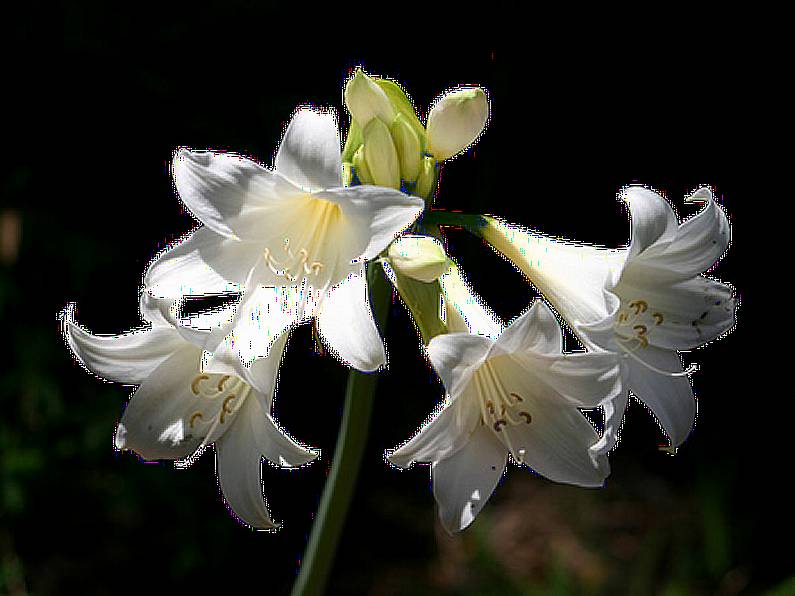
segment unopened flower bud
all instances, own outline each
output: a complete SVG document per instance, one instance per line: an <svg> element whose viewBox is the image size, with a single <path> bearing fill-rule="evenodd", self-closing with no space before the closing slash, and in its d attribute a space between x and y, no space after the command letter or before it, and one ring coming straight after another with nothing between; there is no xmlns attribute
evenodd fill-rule
<svg viewBox="0 0 795 596"><path fill-rule="evenodd" d="M369 173L375 185L400 189L400 168L397 153L388 128L381 120L374 118L368 123L363 132L364 138L364 156Z"/></svg>
<svg viewBox="0 0 795 596"><path fill-rule="evenodd" d="M484 129L487 121L489 108L487 98L483 90L477 87L459 89L446 94L437 101L429 113L427 124L428 151L438 160L443 161L465 150L477 139Z"/></svg>
<svg viewBox="0 0 795 596"><path fill-rule="evenodd" d="M436 174L436 160L432 157L426 156L421 159L415 192L414 194L426 200L430 198L430 193L432 192Z"/></svg>
<svg viewBox="0 0 795 596"><path fill-rule="evenodd" d="M354 154L352 160L353 169L358 179L361 184L373 184L373 180L366 163L364 149L364 145L360 145Z"/></svg>
<svg viewBox="0 0 795 596"><path fill-rule="evenodd" d="M389 247L387 255L393 268L400 273L413 279L427 283L432 283L447 271L449 267L448 259L443 247L439 241L429 236L417 236L407 235L399 238Z"/></svg>
<svg viewBox="0 0 795 596"><path fill-rule="evenodd" d="M352 117L360 126L365 127L373 118L379 118L386 123L391 123L397 113L385 92L368 76L359 67L351 79L347 82L344 93L344 101Z"/></svg>
<svg viewBox="0 0 795 596"><path fill-rule="evenodd" d="M421 151L420 139L408 120L402 114L398 114L392 124L391 129L392 136L398 155L400 166L400 170L402 179L413 182L419 174L420 169Z"/></svg>

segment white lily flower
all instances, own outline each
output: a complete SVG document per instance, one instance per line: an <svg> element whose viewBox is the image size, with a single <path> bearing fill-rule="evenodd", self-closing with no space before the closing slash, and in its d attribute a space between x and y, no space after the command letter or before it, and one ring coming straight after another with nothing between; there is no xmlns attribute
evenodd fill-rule
<svg viewBox="0 0 795 596"><path fill-rule="evenodd" d="M423 201L394 189L371 186L343 187L339 136L334 114L303 108L296 113L287 128L271 170L241 156L218 152L179 150L174 159L173 172L176 188L183 202L204 225L152 263L145 277L145 285L156 296L175 299L184 294L215 294L243 288L252 291L259 286L294 286L303 288L302 300L309 306L300 313L304 318L316 315L320 334L341 359L360 370L371 371L385 364L385 350L370 310L364 275L364 261L374 259L397 235L414 221L423 209Z"/></svg>
<svg viewBox="0 0 795 596"><path fill-rule="evenodd" d="M257 529L276 529L263 499L261 469L261 457L283 467L301 466L320 454L297 443L278 426L271 415L273 396L276 388L278 368L288 336L283 333L273 345L270 356L256 361L250 368L241 367L238 355L223 338L228 328L199 329L180 326L165 306L169 301L157 300L144 293L141 303L141 314L149 324L148 328L116 336L98 336L85 331L74 321L72 308L67 308L63 318L66 339L74 354L89 371L106 380L139 386L127 406L116 430L116 448L133 450L145 460L171 459L189 463L209 444L215 444L217 474L224 498L235 515L245 523ZM208 349L212 351L213 369L201 366Z"/></svg>
<svg viewBox="0 0 795 596"><path fill-rule="evenodd" d="M728 332L734 326L736 301L729 285L700 275L722 257L730 243L730 226L724 212L714 201L711 191L704 187L686 200L707 202L702 211L680 225L672 208L660 195L642 187L629 187L623 196L629 205L632 224L631 243L627 249L613 250L555 240L494 219L481 233L491 245L515 264L558 310L589 349L608 350L624 355L628 389L648 406L675 448L685 440L695 422L696 404L691 385L677 350L689 350L705 344ZM598 448L606 451L614 446L628 398L625 394L613 403L605 403L606 427Z"/></svg>
<svg viewBox="0 0 795 596"><path fill-rule="evenodd" d="M415 461L432 463L433 488L443 526L450 532L460 531L470 524L489 498L503 473L509 452L517 463L524 464L552 480L589 487L601 486L609 473L607 456L588 449L599 439L595 429L578 408L595 408L603 401L614 397L622 391L618 357L607 352L562 354L562 332L553 314L540 300L504 330L495 341L481 335L465 333L452 333L435 336L428 346L428 354L449 395L448 401L438 413L415 437L387 456L390 463L406 468Z"/></svg>

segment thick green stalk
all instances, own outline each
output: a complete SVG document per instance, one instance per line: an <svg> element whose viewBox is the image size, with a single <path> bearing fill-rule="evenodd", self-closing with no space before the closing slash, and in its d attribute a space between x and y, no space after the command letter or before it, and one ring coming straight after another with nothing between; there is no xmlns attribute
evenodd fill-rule
<svg viewBox="0 0 795 596"><path fill-rule="evenodd" d="M363 454L367 441L372 408L378 375L351 370L348 379L343 416L335 449L332 467L324 489L298 577L293 587L292 596L321 596L324 592L329 573L333 564L340 536L354 491ZM368 284L374 316L382 332L384 331L391 301L391 286L384 276L378 261L367 265Z"/></svg>

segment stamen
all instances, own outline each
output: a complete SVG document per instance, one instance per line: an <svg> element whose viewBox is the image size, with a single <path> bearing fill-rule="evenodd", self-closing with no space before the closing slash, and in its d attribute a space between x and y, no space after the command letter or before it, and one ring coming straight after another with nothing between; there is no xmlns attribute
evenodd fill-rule
<svg viewBox="0 0 795 596"><path fill-rule="evenodd" d="M194 428L194 424L197 418L198 419L203 419L203 414L200 412L196 412L191 415L189 425L191 429Z"/></svg>
<svg viewBox="0 0 795 596"><path fill-rule="evenodd" d="M222 392L224 389L224 384L230 379L230 375L223 375L219 381L217 386L218 392Z"/></svg>
<svg viewBox="0 0 795 596"><path fill-rule="evenodd" d="M200 392L198 387L200 382L203 380L209 380L209 376L205 374L201 374L194 378L191 384L191 389L194 395L199 395Z"/></svg>
<svg viewBox="0 0 795 596"><path fill-rule="evenodd" d="M220 416L220 423L223 424L225 420L225 414L232 414L233 410L227 408L230 401L234 400L236 396L232 394L227 396L224 401L222 405Z"/></svg>

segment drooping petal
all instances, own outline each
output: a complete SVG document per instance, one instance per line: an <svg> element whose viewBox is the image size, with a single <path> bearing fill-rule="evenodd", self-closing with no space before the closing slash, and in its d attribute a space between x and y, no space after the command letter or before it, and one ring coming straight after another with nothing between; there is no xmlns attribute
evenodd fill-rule
<svg viewBox="0 0 795 596"><path fill-rule="evenodd" d="M486 357L494 342L486 337L464 333L449 333L436 336L432 339L427 348L427 352L433 366L443 383L448 393L452 395L457 395L468 380L472 368L476 366Z"/></svg>
<svg viewBox="0 0 795 596"><path fill-rule="evenodd" d="M543 301L537 300L528 310L509 325L496 341L491 351L492 355L520 352L529 352L554 355L561 354L563 347L563 334L559 324L553 313Z"/></svg>
<svg viewBox="0 0 795 596"><path fill-rule="evenodd" d="M590 448L593 453L598 455L607 453L615 446L618 441L620 432L628 402L629 392L624 390L611 400L607 400L602 404L604 416L604 428L601 439Z"/></svg>
<svg viewBox="0 0 795 596"><path fill-rule="evenodd" d="M507 450L488 428L482 426L477 428L466 445L447 458L434 462L432 469L433 493L438 505L440 521L447 532L454 533L463 530L473 521L492 494L503 474L506 464Z"/></svg>
<svg viewBox="0 0 795 596"><path fill-rule="evenodd" d="M365 260L372 260L379 254L405 229L419 216L424 206L424 200L407 195L397 190L382 187L363 185L354 187L332 189L317 193L313 196L336 203L342 211L344 225L340 226L336 240L345 255L351 260L361 258Z"/></svg>
<svg viewBox="0 0 795 596"><path fill-rule="evenodd" d="M145 275L144 284L154 296L168 298L178 298L184 295L203 295L220 294L239 291L249 276L250 271L261 257L261 252L250 243L240 242L220 236L206 227L202 227L193 232L171 248L160 254L151 264Z"/></svg>
<svg viewBox="0 0 795 596"><path fill-rule="evenodd" d="M264 530L273 529L278 526L272 521L264 500L262 480L262 466L260 450L248 429L236 429L238 432L228 432L215 443L217 475L224 498L234 514L246 524L254 528ZM245 421L245 417L240 417L236 422L235 427ZM256 400L250 400L253 404Z"/></svg>
<svg viewBox="0 0 795 596"><path fill-rule="evenodd" d="M74 321L72 308L68 308L63 315L64 334L70 348L83 365L93 373L107 380L134 385L140 384L159 366L173 354L183 348L185 342L173 327L154 327L113 336L94 335L84 330Z"/></svg>
<svg viewBox="0 0 795 596"><path fill-rule="evenodd" d="M200 446L212 427L211 421L215 419L222 406L222 399L203 398L192 390L199 391L202 383L212 387L219 381L206 375L202 378L197 377L202 355L200 348L186 344L183 348L164 360L143 382L133 395L119 424L116 439L117 448L133 450L146 460L169 459L180 459L188 457Z"/></svg>
<svg viewBox="0 0 795 596"><path fill-rule="evenodd" d="M404 468L410 467L413 462L431 462L440 460L448 457L463 447L469 440L479 421L479 412L477 406L472 402L477 397L469 390L455 399L424 425L414 437L400 447L387 454L387 458L393 465Z"/></svg>
<svg viewBox="0 0 795 596"><path fill-rule="evenodd" d="M687 438L694 424L697 410L695 399L690 381L686 376L672 376L656 372L636 361L628 360L629 374L628 385L630 390L650 408L670 440L672 446L678 446ZM645 362L659 370L675 374L681 374L683 369L680 357L676 352L650 346L636 353Z"/></svg>
<svg viewBox="0 0 795 596"><path fill-rule="evenodd" d="M532 422L528 424L504 426L501 431L505 436L505 440L515 457L538 473L554 481L588 487L602 486L609 473L609 464L606 456L594 453L590 449L600 438L589 421L575 408L536 407L531 411Z"/></svg>
<svg viewBox="0 0 795 596"><path fill-rule="evenodd" d="M624 198L629 205L631 220L631 240L629 258L635 257L655 245L664 245L668 243L675 237L678 226L676 215L668 202L657 193L642 187L631 187L624 191Z"/></svg>
<svg viewBox="0 0 795 596"><path fill-rule="evenodd" d="M372 313L367 288L365 270L363 266L357 274L351 276L332 289L321 305L317 320L319 333L327 347L344 363L356 369L366 372L374 371L386 365L386 352Z"/></svg>
<svg viewBox="0 0 795 596"><path fill-rule="evenodd" d="M281 202L296 192L286 180L253 161L236 154L180 149L174 157L173 174L177 191L181 199L198 220L220 235L234 239L252 234L250 226L239 229L237 224L261 216L263 208L270 207Z"/></svg>
<svg viewBox="0 0 795 596"><path fill-rule="evenodd" d="M336 118L333 112L322 112L310 109L300 109L293 117L286 130L275 159L275 171L307 191L313 191L328 188L341 187L341 170L342 170L339 135Z"/></svg>

